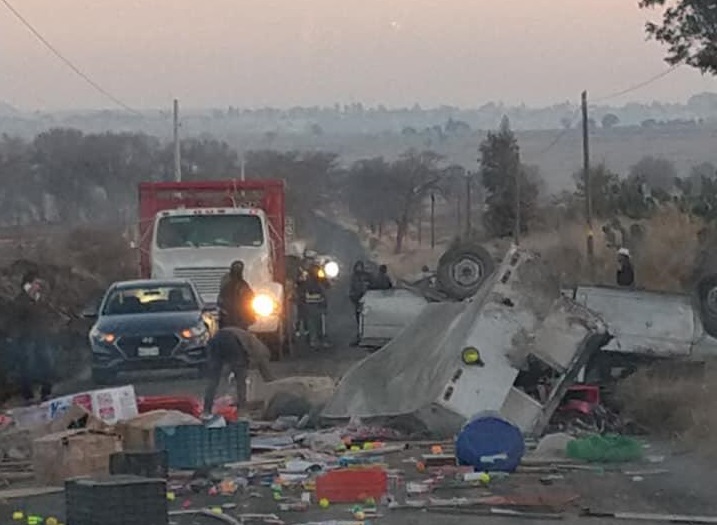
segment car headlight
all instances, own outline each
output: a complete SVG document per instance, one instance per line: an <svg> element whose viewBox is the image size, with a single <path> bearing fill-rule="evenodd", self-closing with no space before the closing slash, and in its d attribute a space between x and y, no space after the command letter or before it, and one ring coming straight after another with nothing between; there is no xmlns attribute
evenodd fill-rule
<svg viewBox="0 0 717 525"><path fill-rule="evenodd" d="M273 297L267 294L259 294L254 297L251 305L253 310L258 316L263 317L268 317L275 313L276 309L276 303Z"/></svg>
<svg viewBox="0 0 717 525"><path fill-rule="evenodd" d="M192 339L203 336L207 332L207 328L204 322L201 322L194 327L185 329L180 332L180 336L185 339Z"/></svg>
<svg viewBox="0 0 717 525"><path fill-rule="evenodd" d="M116 340L116 336L111 333L106 333L101 331L96 328L93 328L90 333L90 337L98 342L102 342L108 344L113 344Z"/></svg>
<svg viewBox="0 0 717 525"><path fill-rule="evenodd" d="M331 279L338 277L340 270L338 263L334 261L329 261L324 265L323 269L326 276Z"/></svg>

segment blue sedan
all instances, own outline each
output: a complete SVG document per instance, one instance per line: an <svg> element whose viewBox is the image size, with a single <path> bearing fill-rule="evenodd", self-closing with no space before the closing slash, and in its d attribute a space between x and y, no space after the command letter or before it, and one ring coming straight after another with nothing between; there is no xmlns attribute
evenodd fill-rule
<svg viewBox="0 0 717 525"><path fill-rule="evenodd" d="M197 291L192 283L186 280L138 280L115 283L108 289L97 311L89 314L97 319L89 334L92 356L92 370L95 383L111 382L121 371L190 367L201 368L206 360L206 344L216 330L215 312L204 306Z"/></svg>

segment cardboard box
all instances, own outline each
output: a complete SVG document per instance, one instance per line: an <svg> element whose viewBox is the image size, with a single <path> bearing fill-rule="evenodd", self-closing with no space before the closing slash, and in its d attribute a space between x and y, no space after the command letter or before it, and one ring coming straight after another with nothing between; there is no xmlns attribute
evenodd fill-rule
<svg viewBox="0 0 717 525"><path fill-rule="evenodd" d="M132 419L138 415L138 411L136 395L132 385L127 386L91 391L65 396L51 400L41 405L46 414L46 420L51 421L65 413L70 407L77 405L82 407L99 419L108 424L114 424L120 421Z"/></svg>
<svg viewBox="0 0 717 525"><path fill-rule="evenodd" d="M109 458L114 453L122 451L122 444L120 436L103 431L80 429L55 433L36 439L33 443L33 464L36 482L43 485L62 485L66 479L85 476L104 476L109 475Z"/></svg>
<svg viewBox="0 0 717 525"><path fill-rule="evenodd" d="M142 414L128 421L121 422L115 427L116 431L122 438L123 446L124 450L131 451L151 451L155 449L155 444L154 440L155 432L155 428L163 426L171 426L201 424L199 420L187 414L181 412L168 410L157 410Z"/></svg>

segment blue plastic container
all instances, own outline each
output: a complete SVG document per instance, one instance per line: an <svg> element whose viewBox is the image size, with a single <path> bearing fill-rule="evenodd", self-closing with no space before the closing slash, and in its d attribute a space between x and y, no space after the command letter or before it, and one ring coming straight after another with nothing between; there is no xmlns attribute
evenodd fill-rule
<svg viewBox="0 0 717 525"><path fill-rule="evenodd" d="M516 470L525 452L525 445L523 436L518 427L496 415L479 415L466 424L458 435L456 442L456 457L460 465L467 465L472 466L478 471L493 471L512 472Z"/></svg>

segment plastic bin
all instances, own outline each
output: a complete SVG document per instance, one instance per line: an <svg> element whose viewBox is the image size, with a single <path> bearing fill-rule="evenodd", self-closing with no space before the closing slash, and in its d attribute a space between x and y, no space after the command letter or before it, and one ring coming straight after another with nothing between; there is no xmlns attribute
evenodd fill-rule
<svg viewBox="0 0 717 525"><path fill-rule="evenodd" d="M138 410L140 414L157 410L173 410L185 413L198 418L202 412L202 407L200 403L197 399L190 396L142 396L137 399Z"/></svg>
<svg viewBox="0 0 717 525"><path fill-rule="evenodd" d="M212 467L234 462L247 461L251 458L251 443L249 423L243 420L235 423L228 423L226 427L210 428L200 425L188 425L169 427L159 427L155 429L154 443L157 450L166 450L168 455L168 464L171 469L195 469L205 467Z"/></svg>
<svg viewBox="0 0 717 525"><path fill-rule="evenodd" d="M387 472L381 468L372 467L368 468L351 468L331 471L318 477L316 481L316 494L318 500L325 499L332 503L348 503L363 502L372 497L377 502L387 493Z"/></svg>
<svg viewBox="0 0 717 525"><path fill-rule="evenodd" d="M65 491L67 523L74 525L137 525L168 525L168 506L166 494L166 482L161 479L151 479L133 476L111 476L107 478L79 478L65 482Z"/></svg>
<svg viewBox="0 0 717 525"><path fill-rule="evenodd" d="M116 453L110 456L110 475L131 475L159 479L166 479L168 476L168 459L166 450L154 451L133 451L130 450Z"/></svg>

